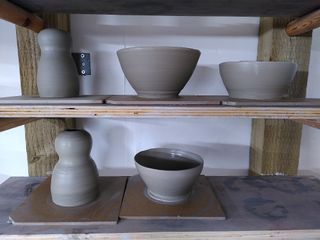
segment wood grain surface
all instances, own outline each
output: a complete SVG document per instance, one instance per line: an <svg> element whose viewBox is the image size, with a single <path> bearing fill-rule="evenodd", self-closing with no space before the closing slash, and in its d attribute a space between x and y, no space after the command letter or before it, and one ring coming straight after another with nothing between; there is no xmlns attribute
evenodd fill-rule
<svg viewBox="0 0 320 240"><path fill-rule="evenodd" d="M75 128L75 121L72 119L43 119L31 123L25 126L25 132L27 149L28 163L28 171L30 176L44 176L53 169L58 157L54 149L54 141L58 133L68 128ZM29 96L36 96L38 95L36 83L37 67L40 55L40 50L37 41L37 34L31 31L21 27L17 27L17 38L19 58L22 94ZM68 15L58 14L43 14L42 16L45 21L47 26L54 27L67 31L69 30L69 20Z"/></svg>
<svg viewBox="0 0 320 240"><path fill-rule="evenodd" d="M12 212L9 217L11 222L16 225L41 225L45 226L52 225L92 225L115 224L117 223L119 216L120 208L126 184L127 177L99 177L99 196L94 202L77 207L61 207L54 204L51 197L50 187L51 179L49 178L40 184L25 201Z"/></svg>
<svg viewBox="0 0 320 240"><path fill-rule="evenodd" d="M220 220L225 220L226 217L219 201L213 192L208 181L205 176L200 176L197 182L195 183L192 194L186 202L180 204L174 205L163 204L152 201L145 194L145 185L140 176L136 175L129 178L122 205L121 207L120 218L125 219L197 219Z"/></svg>
<svg viewBox="0 0 320 240"><path fill-rule="evenodd" d="M44 21L39 17L28 12L20 7L17 6L6 0L1 0L0 3L0 19L2 19L31 30L35 32L40 32L44 27Z"/></svg>
<svg viewBox="0 0 320 240"><path fill-rule="evenodd" d="M250 173L259 175L278 174L293 175L297 174L299 159L300 145L302 126L296 122L283 120L267 120L253 120L252 127L250 155ZM304 98L306 91L311 44L311 34L297 37L288 37L284 29L291 19L279 18L261 18L258 54L258 60L263 61L288 61L298 63L298 70L295 78L289 90L289 97L294 98Z"/></svg>
<svg viewBox="0 0 320 240"><path fill-rule="evenodd" d="M34 118L0 118L0 131L4 131L13 128L23 125L24 125L33 121L38 120Z"/></svg>
<svg viewBox="0 0 320 240"><path fill-rule="evenodd" d="M222 117L257 118L280 119L320 119L320 108L316 107L249 107L213 106L135 106L117 105L95 104L66 104L62 105L58 104L45 105L37 104L25 104L21 105L8 104L6 105L0 104L0 116L7 118L29 118L31 117L40 118L121 118L125 117L132 118L146 118L157 117L161 118L180 117Z"/></svg>
<svg viewBox="0 0 320 240"><path fill-rule="evenodd" d="M294 20L289 23L286 28L286 31L289 36L293 36L303 34L307 32L311 31L316 28L320 27L320 9L317 10L302 17Z"/></svg>

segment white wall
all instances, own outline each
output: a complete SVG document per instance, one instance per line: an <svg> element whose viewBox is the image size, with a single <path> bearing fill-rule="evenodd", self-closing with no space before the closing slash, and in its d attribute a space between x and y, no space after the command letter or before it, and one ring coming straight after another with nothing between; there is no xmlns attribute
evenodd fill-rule
<svg viewBox="0 0 320 240"><path fill-rule="evenodd" d="M202 53L198 66L192 78L183 91L182 94L227 94L218 73L218 63L231 60L256 60L258 25L258 18L224 18L202 17L164 17L124 16L74 15L71 17L72 35L74 42L73 51L89 51L92 55L92 76L80 78L84 94L134 94L134 91L124 77L116 56L116 51L122 47L141 45L171 45L192 47L200 49ZM248 167L248 161L251 125L251 119L191 118L169 119L83 119L78 123L92 134L94 142L92 154L102 174L118 174L114 170L119 168L132 170L134 166L133 161L134 154L141 150L153 147L176 147L193 151L202 155L205 160L206 172L219 175L230 174L246 174ZM20 95L20 89L18 63L15 34L15 29L13 25L0 20L0 69L2 76L0 83L0 96ZM16 175L27 175L27 166L24 137L24 129L22 127L0 133L0 182L5 176ZM320 164L317 159L319 154L317 143L320 138L319 131L312 128L304 127L302 140L300 169L309 169L320 168ZM319 31L315 31L309 80L308 97L318 97L320 68L316 68L320 61Z"/></svg>
<svg viewBox="0 0 320 240"><path fill-rule="evenodd" d="M316 173L320 175L320 146L319 148L320 140L320 129L304 126L303 128L301 146L300 150L300 154L299 169L304 169L311 170ZM319 70L320 62L320 29L318 29L313 31L312 46L311 56L309 68L309 74L307 90L307 97L314 98L320 98L320 68Z"/></svg>
<svg viewBox="0 0 320 240"><path fill-rule="evenodd" d="M72 36L74 41L73 51L87 51L92 54L93 76L82 78L83 94L136 94L122 73L116 54L116 50L130 46L160 45L169 46L185 46L199 49L202 53L197 67L190 81L183 90L181 94L222 94L227 95L218 71L218 64L223 61L236 60L256 60L258 26L259 20L255 18L225 18L203 17L159 17L137 16L125 16L73 15L71 19ZM247 174L251 125L251 119L230 119L178 118L176 119L121 119L113 120L107 119L97 120L89 119L81 121L81 125L92 134L94 144L92 154L103 174L109 174L114 172L114 168L134 168L134 155L139 151L154 147L175 147L192 151L204 157L206 172L210 170L211 174Z"/></svg>
<svg viewBox="0 0 320 240"><path fill-rule="evenodd" d="M0 97L21 95L21 91L17 50L15 26L0 19L0 70L1 74L0 87ZM27 176L27 162L24 132L24 126L5 131L0 133L0 183L9 176Z"/></svg>

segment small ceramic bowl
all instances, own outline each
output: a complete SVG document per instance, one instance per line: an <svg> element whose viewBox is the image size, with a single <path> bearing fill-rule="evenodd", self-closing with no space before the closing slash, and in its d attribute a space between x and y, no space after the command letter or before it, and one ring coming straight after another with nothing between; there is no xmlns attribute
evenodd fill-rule
<svg viewBox="0 0 320 240"><path fill-rule="evenodd" d="M288 89L294 77L297 70L297 64L289 62L270 62L248 61L242 61L238 62L224 62L219 65L220 74L227 90L231 98L249 99L268 100L274 100L284 98L288 96Z"/></svg>
<svg viewBox="0 0 320 240"><path fill-rule="evenodd" d="M135 157L135 161L136 167L140 175L146 186L146 196L155 201L166 204L177 204L186 201L192 192L192 189L195 182L203 169L203 160L199 155L189 152L175 149L163 148L155 148L140 152Z"/></svg>
<svg viewBox="0 0 320 240"><path fill-rule="evenodd" d="M148 98L170 98L177 97L179 93L184 87L190 78L197 64L200 55L200 51L195 49L180 47L132 47L123 49L116 51L123 71L130 84L138 94L139 97Z"/></svg>

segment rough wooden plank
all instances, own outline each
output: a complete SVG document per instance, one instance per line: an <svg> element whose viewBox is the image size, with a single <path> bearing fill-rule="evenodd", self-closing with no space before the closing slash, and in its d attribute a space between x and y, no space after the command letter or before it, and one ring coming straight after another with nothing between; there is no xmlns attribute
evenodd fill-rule
<svg viewBox="0 0 320 240"><path fill-rule="evenodd" d="M221 104L221 100L225 99L227 96L180 96L176 98L156 99L151 99L141 98L137 96L115 95L107 99L106 102L107 104L118 105L149 105L153 106L158 105L183 105L187 106L198 105L219 105Z"/></svg>
<svg viewBox="0 0 320 240"><path fill-rule="evenodd" d="M320 128L320 120L310 119L301 119L297 120L298 119L294 120L295 122L306 125L312 127L316 128Z"/></svg>
<svg viewBox="0 0 320 240"><path fill-rule="evenodd" d="M319 9L315 11L302 17L292 21L287 25L286 30L286 31L289 36L293 36L298 35L311 31L316 28L320 27L320 9Z"/></svg>
<svg viewBox="0 0 320 240"><path fill-rule="evenodd" d="M302 125L292 121L278 120L253 120L250 158L250 174L275 174L296 175L298 166ZM260 33L258 56L258 60L271 61L291 61L298 64L298 71L289 91L289 96L295 98L302 98L305 96L308 73L308 68L310 55L311 41L311 34L297 37L288 37L283 29L291 19L277 18L261 18Z"/></svg>
<svg viewBox="0 0 320 240"><path fill-rule="evenodd" d="M320 4L319 0L268 0L238 0L234 1L226 0L191 0L187 1L183 0L155 0L151 1L147 0L106 0L102 1L98 0L68 0L70 1L60 0L53 1L47 0L12 0L10 1L32 12L41 12L46 11L48 12L75 13L106 14L135 15L176 15L221 16L302 16L319 8Z"/></svg>
<svg viewBox="0 0 320 240"><path fill-rule="evenodd" d="M17 225L42 225L46 226L55 225L92 225L115 224L118 222L119 215L122 199L126 184L127 177L99 177L99 194L97 199L91 203L76 207L59 207L52 202L50 191L50 187L51 179L49 178L39 185L27 199L10 214L10 221Z"/></svg>
<svg viewBox="0 0 320 240"><path fill-rule="evenodd" d="M0 118L0 131L4 131L9 129L14 128L18 126L24 125L33 121L38 120L34 118Z"/></svg>
<svg viewBox="0 0 320 240"><path fill-rule="evenodd" d="M95 104L78 104L58 105L60 104L42 105L30 104L16 105L12 104L8 105L4 105L0 104L0 114L2 117L17 118L26 118L30 117L41 118L119 118L123 117L134 118L163 117L161 118L176 117L229 117L252 118L285 119L320 119L320 108L316 107L237 107L213 105L214 106L133 106L117 105Z"/></svg>
<svg viewBox="0 0 320 240"><path fill-rule="evenodd" d="M0 19L2 19L10 22L15 24L29 29L35 32L40 32L44 27L44 21L39 17L30 13L23 9L11 3L6 0L0 0Z"/></svg>
<svg viewBox="0 0 320 240"><path fill-rule="evenodd" d="M28 161L29 175L33 176L46 175L47 172L52 170L58 158L54 150L53 142L57 134L61 131L67 128L75 128L75 121L71 119L51 119L49 120L41 120L28 124L25 128ZM37 65L40 54L40 50L37 43L36 35L35 33L21 27L17 27L17 35L19 58L22 93L23 95L34 96L38 95L36 84ZM69 20L67 15L61 15L47 14L42 16L46 20L47 26L56 27L65 31L69 29Z"/></svg>
<svg viewBox="0 0 320 240"><path fill-rule="evenodd" d="M33 187L43 180L38 178L12 178L0 186L0 225L1 239L83 239L165 239L266 239L320 239L320 215L318 214L320 194L320 181L312 177L288 177L270 176L268 177L208 177L228 216L228 220L222 221L198 220L120 220L117 225L84 226L15 226L7 222L9 213L17 206L23 202L30 193Z"/></svg>
<svg viewBox="0 0 320 240"><path fill-rule="evenodd" d="M186 202L176 205L161 204L150 200L145 194L145 185L139 175L136 175L129 178L125 194L121 208L120 217L122 219L178 219L182 220L191 219L224 220L226 219L225 213L224 213L220 203L212 191L210 184L205 176L200 176L197 182L195 183L192 194Z"/></svg>

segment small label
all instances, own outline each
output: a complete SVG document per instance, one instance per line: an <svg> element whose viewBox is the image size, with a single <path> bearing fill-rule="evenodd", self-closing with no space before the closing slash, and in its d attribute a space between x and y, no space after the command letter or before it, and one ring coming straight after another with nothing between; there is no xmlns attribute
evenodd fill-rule
<svg viewBox="0 0 320 240"><path fill-rule="evenodd" d="M91 68L90 57L90 53L72 53L72 56L76 65L78 73L81 76L91 75Z"/></svg>

